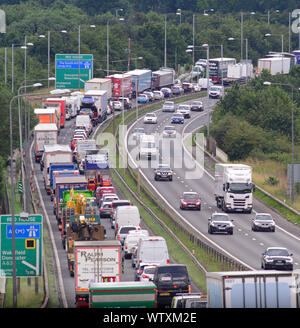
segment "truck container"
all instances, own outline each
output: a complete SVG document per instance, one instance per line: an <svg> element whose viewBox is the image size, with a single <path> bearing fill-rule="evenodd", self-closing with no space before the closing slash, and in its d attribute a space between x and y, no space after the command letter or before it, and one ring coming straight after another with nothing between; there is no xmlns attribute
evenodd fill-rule
<svg viewBox="0 0 300 328"><path fill-rule="evenodd" d="M223 77L223 79L227 77L228 70L228 66L234 64L236 64L236 59L234 58L228 58L222 57L224 58L215 58L209 59L209 78L215 83L221 83L222 79Z"/></svg>
<svg viewBox="0 0 300 328"><path fill-rule="evenodd" d="M134 69L136 70L129 71L124 75L128 76L128 75L132 77L132 90L133 96L135 96L140 93L141 93L146 90L151 88L152 82L152 71L150 70L142 69Z"/></svg>
<svg viewBox="0 0 300 328"><path fill-rule="evenodd" d="M75 127L84 126L85 126L86 130L86 133L89 134L92 132L92 122L89 115L78 115L76 118Z"/></svg>
<svg viewBox="0 0 300 328"><path fill-rule="evenodd" d="M75 91L71 93L71 96L74 98L76 111L76 115L79 114L81 104L82 100L82 99L84 95L82 92L78 91Z"/></svg>
<svg viewBox="0 0 300 328"><path fill-rule="evenodd" d="M112 83L111 79L106 77L107 78L94 78L85 82L85 90L84 88L85 93L89 91L101 90L102 91L107 91L107 99L110 99L112 96Z"/></svg>
<svg viewBox="0 0 300 328"><path fill-rule="evenodd" d="M93 112L94 115L93 120L97 123L101 122L105 120L107 116L108 94L106 90L90 90L86 91L82 100L81 108L90 108Z"/></svg>
<svg viewBox="0 0 300 328"><path fill-rule="evenodd" d="M175 84L174 83L175 73L174 69L170 68L160 68L162 69L152 72L152 88L157 89L159 89L163 87L170 87Z"/></svg>
<svg viewBox="0 0 300 328"><path fill-rule="evenodd" d="M87 181L85 177L80 175L78 176L70 177L66 177L62 176L55 179L55 197L54 202L53 211L56 216L57 221L59 228L60 229L61 229L61 225L62 209L64 206L63 192L69 190L73 189L74 190L87 190Z"/></svg>
<svg viewBox="0 0 300 328"><path fill-rule="evenodd" d="M264 69L268 71L271 75L282 74L288 74L290 71L290 64L291 58L287 58L282 56L281 57L263 58L258 59L257 72L258 75L261 74Z"/></svg>
<svg viewBox="0 0 300 328"><path fill-rule="evenodd" d="M115 74L113 75L108 76L105 78L110 78L112 83L112 98L125 97L132 98L132 78L130 75L122 74Z"/></svg>
<svg viewBox="0 0 300 328"><path fill-rule="evenodd" d="M36 125L34 129L34 147L35 161L38 162L40 161L44 153L44 149L45 145L48 145L57 144L58 138L58 132L56 124L52 123L46 124L48 123L41 123L37 125Z"/></svg>
<svg viewBox="0 0 300 328"><path fill-rule="evenodd" d="M122 248L120 242L116 240L106 240L102 241L78 241L74 242L75 266L75 300L77 307L85 307L89 306L89 285L92 281L94 283L115 282L113 283L120 282L120 278L122 269L122 263L121 254Z"/></svg>
<svg viewBox="0 0 300 328"><path fill-rule="evenodd" d="M299 276L292 272L262 271L245 271L223 272L206 272L206 279L208 302L208 307L213 308L299 308L299 285L297 289L297 280L299 280Z"/></svg>
<svg viewBox="0 0 300 328"><path fill-rule="evenodd" d="M39 121L39 123L48 124L57 124L56 110L54 109L56 108L36 108L34 109L34 113Z"/></svg>
<svg viewBox="0 0 300 328"><path fill-rule="evenodd" d="M77 169L76 168L75 164L71 162L72 163L51 163L49 167L50 183L50 188L51 192L53 190L53 186L54 176L62 174L61 172L72 170L73 170L72 172ZM61 173L56 173L59 172Z"/></svg>
<svg viewBox="0 0 300 328"><path fill-rule="evenodd" d="M222 210L226 212L231 211L241 211L251 213L253 205L253 197L252 193L255 189L255 185L252 184L252 169L250 166L242 164L223 164L217 163L215 166L215 197L218 208L222 208Z"/></svg>
<svg viewBox="0 0 300 328"><path fill-rule="evenodd" d="M87 150L91 150L96 149L96 143L95 139L88 139L84 140L78 140L77 143L77 163L80 164L81 162L85 157Z"/></svg>
<svg viewBox="0 0 300 328"><path fill-rule="evenodd" d="M56 184L55 181L57 177L70 177L79 176L80 174L79 170L64 170L60 171L54 171L53 174L53 182L51 186L50 184L50 195L51 201L53 201L55 196L55 192L56 188L55 189ZM51 184L51 181L50 182Z"/></svg>
<svg viewBox="0 0 300 328"><path fill-rule="evenodd" d="M157 295L156 286L151 282L146 282L128 281L130 282L96 283L90 283L89 288L89 307L92 308L157 308Z"/></svg>
<svg viewBox="0 0 300 328"><path fill-rule="evenodd" d="M74 118L77 114L77 97L73 96L65 96L60 98L64 99L66 102L66 113L68 113L70 117L70 118Z"/></svg>
<svg viewBox="0 0 300 328"><path fill-rule="evenodd" d="M41 167L43 170L43 175L45 188L48 194L50 194L50 175L49 168L51 163L72 163L73 155L70 146L66 145L57 144L54 144L50 145L45 145L44 147L44 151L42 159L42 163Z"/></svg>
<svg viewBox="0 0 300 328"><path fill-rule="evenodd" d="M229 85L235 82L241 84L247 83L246 82L247 77L249 79L253 77L253 65L250 63L244 62L242 63L232 64L228 65L227 77L223 78L223 84L225 85Z"/></svg>
<svg viewBox="0 0 300 328"><path fill-rule="evenodd" d="M47 98L44 105L47 107L51 107L53 103L54 104L60 104L60 127L63 128L65 123L65 116L66 106L66 102L64 99L60 98Z"/></svg>

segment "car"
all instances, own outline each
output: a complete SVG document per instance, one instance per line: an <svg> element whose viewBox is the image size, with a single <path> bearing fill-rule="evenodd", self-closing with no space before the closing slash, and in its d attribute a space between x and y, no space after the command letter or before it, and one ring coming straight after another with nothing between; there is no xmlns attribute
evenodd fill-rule
<svg viewBox="0 0 300 328"><path fill-rule="evenodd" d="M173 101L167 101L163 104L162 111L165 112L175 112L175 105Z"/></svg>
<svg viewBox="0 0 300 328"><path fill-rule="evenodd" d="M184 124L184 116L180 113L175 113L171 118L171 123L176 124Z"/></svg>
<svg viewBox="0 0 300 328"><path fill-rule="evenodd" d="M154 180L156 181L165 180L172 181L173 173L169 166L166 164L160 164L154 171Z"/></svg>
<svg viewBox="0 0 300 328"><path fill-rule="evenodd" d="M233 234L233 220L229 218L228 214L224 213L214 213L208 220L208 234L212 234L216 232L223 233L227 233L231 235Z"/></svg>
<svg viewBox="0 0 300 328"><path fill-rule="evenodd" d="M222 98L224 95L224 87L222 86L211 86L209 89L209 98Z"/></svg>
<svg viewBox="0 0 300 328"><path fill-rule="evenodd" d="M115 101L113 101L112 105L114 109L114 110L119 111L121 111L123 107L123 105L121 101L117 100Z"/></svg>
<svg viewBox="0 0 300 328"><path fill-rule="evenodd" d="M99 206L99 210L100 218L106 218L106 217L110 218L112 211L112 201L104 201L103 203L102 201L100 208Z"/></svg>
<svg viewBox="0 0 300 328"><path fill-rule="evenodd" d="M182 83L182 87L184 91L184 93L191 92L193 91L193 87L192 83L184 82Z"/></svg>
<svg viewBox="0 0 300 328"><path fill-rule="evenodd" d="M195 209L200 211L201 209L201 199L198 193L196 192L188 191L190 192L185 192L181 195L180 200L180 209L184 210L185 209Z"/></svg>
<svg viewBox="0 0 300 328"><path fill-rule="evenodd" d="M116 233L116 239L120 241L123 246L124 242L124 241L126 237L129 233L129 231L134 230L138 230L141 228L137 226L127 225L125 226L120 226L117 232Z"/></svg>
<svg viewBox="0 0 300 328"><path fill-rule="evenodd" d="M149 99L149 103L150 102L154 101L155 97L154 99L154 93L150 91L144 91L143 94L147 95Z"/></svg>
<svg viewBox="0 0 300 328"><path fill-rule="evenodd" d="M155 113L147 113L144 118L144 123L148 123L157 124L157 117Z"/></svg>
<svg viewBox="0 0 300 328"><path fill-rule="evenodd" d="M85 130L83 129L78 129L76 128L73 133L73 135L79 133L80 135L80 133L84 135L86 138L87 136L87 134Z"/></svg>
<svg viewBox="0 0 300 328"><path fill-rule="evenodd" d="M87 139L87 135L85 131L83 130L75 130L73 135L73 139L75 137L81 136L85 139Z"/></svg>
<svg viewBox="0 0 300 328"><path fill-rule="evenodd" d="M160 100L164 99L164 95L162 91L156 90L154 92L153 90L154 99L156 100Z"/></svg>
<svg viewBox="0 0 300 328"><path fill-rule="evenodd" d="M129 200L114 200L112 203L112 212L110 218L111 229L115 229L116 213L116 209L121 206L131 206L131 201Z"/></svg>
<svg viewBox="0 0 300 328"><path fill-rule="evenodd" d="M78 140L82 140L86 139L82 136L76 136L75 138L74 136L71 142L71 148L72 150L76 147L76 143Z"/></svg>
<svg viewBox="0 0 300 328"><path fill-rule="evenodd" d="M199 84L198 83L194 83L192 84L193 88L193 91L196 92L200 92L201 90L201 88Z"/></svg>
<svg viewBox="0 0 300 328"><path fill-rule="evenodd" d="M140 136L144 135L146 134L144 128L135 128L133 131L132 136L134 141L135 140L139 140Z"/></svg>
<svg viewBox="0 0 300 328"><path fill-rule="evenodd" d="M142 230L133 230L129 231L129 233L126 237L124 241L124 258L126 259L131 258L137 247L139 240L139 239L148 237L149 236L149 232L146 230L140 229Z"/></svg>
<svg viewBox="0 0 300 328"><path fill-rule="evenodd" d="M171 97L172 95L172 90L169 88L161 88L160 91L163 92L164 96L164 98Z"/></svg>
<svg viewBox="0 0 300 328"><path fill-rule="evenodd" d="M261 262L261 268L266 270L267 269L282 269L293 270L293 257L292 259L293 254L289 252L286 248L280 247L268 247L264 253L262 253Z"/></svg>
<svg viewBox="0 0 300 328"><path fill-rule="evenodd" d="M172 138L176 138L176 130L174 126L165 126L163 132L163 137Z"/></svg>
<svg viewBox="0 0 300 328"><path fill-rule="evenodd" d="M79 114L80 115L89 115L92 119L94 116L94 114L92 110L90 109L92 108L88 108L84 107L80 109Z"/></svg>
<svg viewBox="0 0 300 328"><path fill-rule="evenodd" d="M189 293L187 294L177 294L173 297L171 305L171 308L207 308L207 295L206 295L199 293Z"/></svg>
<svg viewBox="0 0 300 328"><path fill-rule="evenodd" d="M100 207L101 207L103 202L111 202L111 204L113 200L119 200L119 197L115 194L103 194L100 200Z"/></svg>
<svg viewBox="0 0 300 328"><path fill-rule="evenodd" d="M140 281L153 281L154 274L156 266L157 265L146 265L145 267L144 265L143 271L140 276L139 282Z"/></svg>
<svg viewBox="0 0 300 328"><path fill-rule="evenodd" d="M119 101L123 104L124 101L124 108L127 109L131 109L132 107L132 105L130 99L127 97L119 97L116 99L114 99Z"/></svg>
<svg viewBox="0 0 300 328"><path fill-rule="evenodd" d="M178 107L176 112L179 113L183 114L184 118L189 118L191 117L190 112L190 105L188 104L180 104Z"/></svg>
<svg viewBox="0 0 300 328"><path fill-rule="evenodd" d="M172 90L172 94L175 95L180 95L184 94L184 92L183 88L179 85L174 85L171 90Z"/></svg>
<svg viewBox="0 0 300 328"><path fill-rule="evenodd" d="M257 231L261 230L264 231L268 230L267 231L275 232L275 223L271 215L272 214L264 213L256 213L256 215L254 219L253 218L251 227L252 231Z"/></svg>
<svg viewBox="0 0 300 328"><path fill-rule="evenodd" d="M204 110L202 101L193 101L190 106L190 110L193 111L202 111Z"/></svg>
<svg viewBox="0 0 300 328"><path fill-rule="evenodd" d="M149 101L149 99L147 95L143 94L139 94L137 100L138 103L148 103Z"/></svg>

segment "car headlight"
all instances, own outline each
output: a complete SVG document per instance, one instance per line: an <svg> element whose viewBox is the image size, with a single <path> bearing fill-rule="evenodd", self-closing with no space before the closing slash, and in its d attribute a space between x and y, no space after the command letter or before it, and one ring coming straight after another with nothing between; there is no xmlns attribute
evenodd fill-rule
<svg viewBox="0 0 300 328"><path fill-rule="evenodd" d="M273 262L273 259L268 257L265 257L265 261L268 262Z"/></svg>
<svg viewBox="0 0 300 328"><path fill-rule="evenodd" d="M292 258L288 258L287 260L286 258L286 262L292 263L293 261L293 259Z"/></svg>

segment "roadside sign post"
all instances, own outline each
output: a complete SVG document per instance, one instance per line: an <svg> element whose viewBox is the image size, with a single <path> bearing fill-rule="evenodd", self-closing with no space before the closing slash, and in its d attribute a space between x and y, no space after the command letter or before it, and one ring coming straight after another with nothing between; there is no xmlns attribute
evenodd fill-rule
<svg viewBox="0 0 300 328"><path fill-rule="evenodd" d="M15 215L15 247L16 269L16 277L37 277L42 275L43 266L42 266L43 232L43 224L42 215L36 215L38 214L30 215L22 212L20 215ZM1 256L0 267L0 275L6 277L13 277L13 263L12 258L13 254L12 247L13 232L12 223L12 215L0 215L0 252Z"/></svg>
<svg viewBox="0 0 300 328"><path fill-rule="evenodd" d="M89 80L93 78L93 54L56 54L55 62L56 76L56 89L84 89L84 83Z"/></svg>

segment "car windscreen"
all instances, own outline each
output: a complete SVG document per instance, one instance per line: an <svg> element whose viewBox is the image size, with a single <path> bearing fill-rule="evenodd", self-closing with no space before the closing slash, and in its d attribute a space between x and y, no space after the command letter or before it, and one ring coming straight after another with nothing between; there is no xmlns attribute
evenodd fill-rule
<svg viewBox="0 0 300 328"><path fill-rule="evenodd" d="M225 215L216 215L212 217L213 221L229 221L229 217Z"/></svg>
<svg viewBox="0 0 300 328"><path fill-rule="evenodd" d="M199 195L195 194L186 194L182 197L185 199L198 199L199 197Z"/></svg>
<svg viewBox="0 0 300 328"><path fill-rule="evenodd" d="M158 270L158 275L170 274L174 280L174 278L182 279L186 278L188 275L188 273L186 267L182 266L167 266L163 267L159 267Z"/></svg>
<svg viewBox="0 0 300 328"><path fill-rule="evenodd" d="M175 128L173 127L166 126L164 129L164 130L171 131L175 130Z"/></svg>
<svg viewBox="0 0 300 328"><path fill-rule="evenodd" d="M268 215L257 215L255 218L255 220L265 220L263 221L271 220L272 222L272 219L273 221L272 216Z"/></svg>
<svg viewBox="0 0 300 328"><path fill-rule="evenodd" d="M136 230L136 228L134 227L122 227L120 230L120 234L126 234L130 231L132 230Z"/></svg>
<svg viewBox="0 0 300 328"><path fill-rule="evenodd" d="M267 251L267 255L272 256L289 256L289 254L287 250L283 249L271 249Z"/></svg>
<svg viewBox="0 0 300 328"><path fill-rule="evenodd" d="M155 270L155 267L147 267L149 268L145 267L144 269L144 273L147 274L154 274Z"/></svg>

